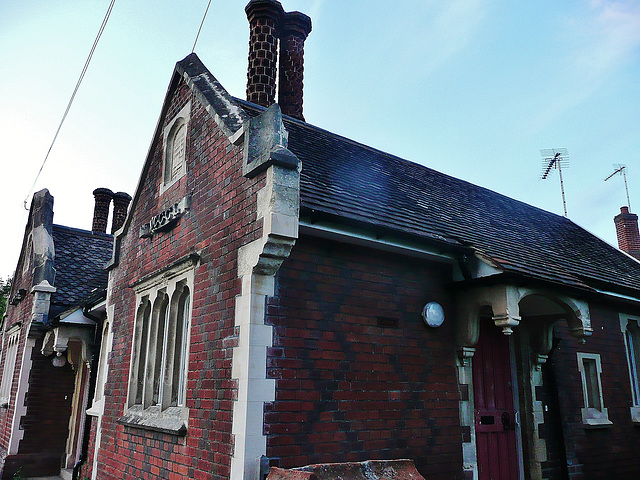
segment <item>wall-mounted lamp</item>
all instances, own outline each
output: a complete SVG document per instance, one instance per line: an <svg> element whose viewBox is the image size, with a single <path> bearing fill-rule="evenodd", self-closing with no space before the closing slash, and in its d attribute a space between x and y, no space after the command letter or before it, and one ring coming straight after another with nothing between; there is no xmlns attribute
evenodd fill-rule
<svg viewBox="0 0 640 480"><path fill-rule="evenodd" d="M423 309L422 314L423 319L428 326L433 327L439 327L444 321L445 317L443 307L439 304L435 302L430 302L425 305Z"/></svg>
<svg viewBox="0 0 640 480"><path fill-rule="evenodd" d="M63 367L66 363L66 358L61 352L57 352L55 356L53 357L52 362L53 366L56 367Z"/></svg>

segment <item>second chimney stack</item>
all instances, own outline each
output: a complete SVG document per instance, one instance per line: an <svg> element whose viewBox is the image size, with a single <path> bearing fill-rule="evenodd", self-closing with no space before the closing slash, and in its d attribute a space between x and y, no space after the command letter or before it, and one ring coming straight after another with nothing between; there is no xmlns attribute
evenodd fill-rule
<svg viewBox="0 0 640 480"><path fill-rule="evenodd" d="M310 17L299 12L291 12L285 14L281 29L280 42L279 83L279 91L278 95L282 113L304 121L303 112L303 88L304 54L304 43L312 28Z"/></svg>
<svg viewBox="0 0 640 480"><path fill-rule="evenodd" d="M131 196L124 192L118 192L113 195L114 206L113 209L112 227L111 232L113 234L123 226L126 219L128 206L132 198Z"/></svg>

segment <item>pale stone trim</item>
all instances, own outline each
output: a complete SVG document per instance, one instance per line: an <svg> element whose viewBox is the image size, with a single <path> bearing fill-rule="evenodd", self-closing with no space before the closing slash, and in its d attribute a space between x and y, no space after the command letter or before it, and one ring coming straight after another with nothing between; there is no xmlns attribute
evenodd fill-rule
<svg viewBox="0 0 640 480"><path fill-rule="evenodd" d="M260 473L260 458L266 454L266 438L263 434L264 414L264 403L275 401L275 380L266 378L266 349L272 345L272 327L264 324L267 297L274 295L274 277L284 259L288 257L298 235L299 203L299 170L272 165L266 170L266 186L257 193L257 219L263 219L262 237L240 248L238 254L238 274L242 282L241 294L236 298L235 323L239 333L238 344L233 351L232 378L237 379L238 389L237 400L233 403L232 432L234 436L234 451L231 464L231 480L258 480Z"/></svg>
<svg viewBox="0 0 640 480"><path fill-rule="evenodd" d="M106 383L109 368L108 359L112 349L113 335L112 325L114 313L114 306L111 305L106 309L107 315L103 325L99 358L96 376L96 383L92 406L86 411L87 415L96 416L101 416L104 411L104 390ZM96 441L96 446L100 444Z"/></svg>
<svg viewBox="0 0 640 480"><path fill-rule="evenodd" d="M461 427L468 427L470 432L470 437L469 442L462 441L462 449L463 471L471 473L473 480L478 480L478 465L476 444L473 379L472 368L473 356L475 352L475 348L471 347L465 347L458 350L457 365L458 385L466 385L468 396L466 400L461 396L459 403L459 415Z"/></svg>
<svg viewBox="0 0 640 480"><path fill-rule="evenodd" d="M627 328L630 321L636 323L639 328L640 326L640 318L623 314L619 314L620 324L620 328L624 339L627 361L628 370L630 381L630 385L633 390L634 383L640 390L640 379L638 376L640 373L640 365L636 365L635 372L633 367L629 361L631 357L632 350L632 346L630 346L626 335ZM637 398L631 391L632 404L630 407L630 415L633 422L639 425L640 421L640 391Z"/></svg>
<svg viewBox="0 0 640 480"><path fill-rule="evenodd" d="M11 395L11 389L15 370L15 366L20 339L21 328L21 324L15 324L5 333L4 337L5 347L4 345L5 354L2 380L0 388L0 406L6 406L8 409Z"/></svg>
<svg viewBox="0 0 640 480"><path fill-rule="evenodd" d="M162 181L160 187L160 195L169 188L185 175L187 159L186 150L189 136L188 133L188 127L190 119L191 109L191 101L189 101L166 126L163 131L163 152L162 175ZM170 159L173 165L174 160L173 153L168 150L173 144L177 131L173 129L178 123L182 123L186 130L181 134L185 134L185 149L182 153L181 164L179 172L172 178L171 172L167 178L167 163Z"/></svg>
<svg viewBox="0 0 640 480"><path fill-rule="evenodd" d="M600 354L577 352L578 369L580 373L582 386L583 396L585 407L581 409L582 422L585 426L596 427L606 426L612 424L608 416L608 409L605 407L601 382L602 368L601 363ZM599 396L600 408L588 407L588 401L589 393L587 383L585 368L585 360L593 360L596 366L597 378L597 394Z"/></svg>
<svg viewBox="0 0 640 480"><path fill-rule="evenodd" d="M188 289L190 298L187 327L182 333L186 341L186 348L183 359L184 369L179 377L186 383L188 373L191 321L194 293L194 278L197 261L190 257L184 261L153 277L145 280L134 287L136 295L136 316L134 320L134 346L142 348L136 335L139 330L139 323L144 320L140 318L140 306L146 297L153 311L156 307L156 299L161 295L166 297L168 303L164 337L155 340L163 342L162 349L163 360L166 360L167 343L171 341L169 335L173 334L175 343L175 329L170 332L171 319L182 318L174 309L179 305L174 302L175 293ZM161 392L158 400L159 404L150 404L150 396L142 397L142 404L136 404L132 394L132 385L137 374L138 350L132 349L127 398L123 416L117 422L130 426L182 435L186 433L189 415L189 410L186 406L185 398L179 398L176 406L169 406ZM159 349L148 349L144 363L149 364L151 356ZM160 376L164 379L165 362L162 362ZM182 396L186 397L186 388L182 388ZM163 386L172 390L173 383ZM158 320L152 311L152 322ZM99 403L95 408L100 408ZM147 384L146 389L151 388Z"/></svg>
<svg viewBox="0 0 640 480"><path fill-rule="evenodd" d="M37 339L28 337L25 342L18 384L18 388L15 402L14 413L8 450L8 455L18 454L19 442L23 439L24 431L19 428L20 420L26 413L26 407L25 403L26 395L29 386L28 382L32 364L32 353Z"/></svg>

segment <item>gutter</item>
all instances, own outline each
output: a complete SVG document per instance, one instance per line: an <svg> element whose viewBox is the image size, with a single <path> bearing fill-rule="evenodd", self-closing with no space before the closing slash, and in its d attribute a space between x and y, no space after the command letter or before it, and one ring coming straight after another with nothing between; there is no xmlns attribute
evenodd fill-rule
<svg viewBox="0 0 640 480"><path fill-rule="evenodd" d="M328 222L311 222L307 220L299 219L299 232L310 236L328 239L389 252L453 265L458 262L453 252L449 253L442 249L424 247L425 242L411 241L391 234L377 235L369 230L361 229Z"/></svg>

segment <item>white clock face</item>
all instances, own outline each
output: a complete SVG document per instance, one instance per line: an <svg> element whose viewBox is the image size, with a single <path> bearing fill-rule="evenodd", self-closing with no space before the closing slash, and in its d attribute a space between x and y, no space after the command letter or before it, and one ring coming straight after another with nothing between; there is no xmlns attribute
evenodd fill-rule
<svg viewBox="0 0 640 480"><path fill-rule="evenodd" d="M425 305L422 314L423 318L426 324L432 327L439 327L444 321L444 311L441 305L435 302L430 302Z"/></svg>

